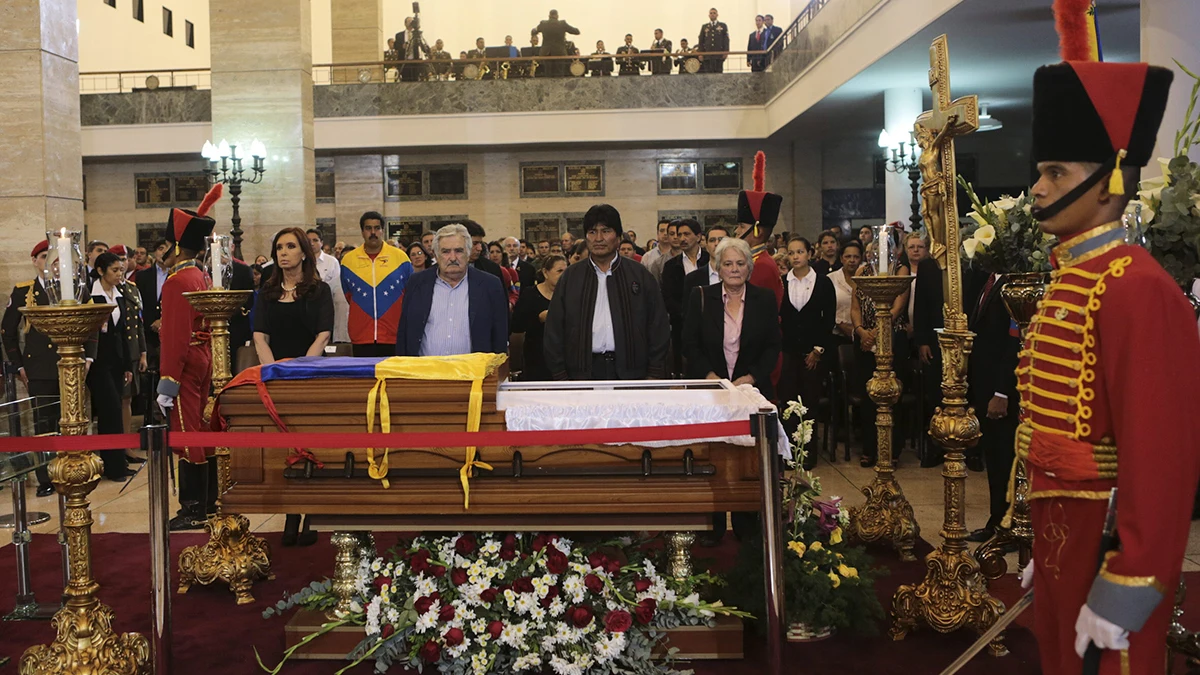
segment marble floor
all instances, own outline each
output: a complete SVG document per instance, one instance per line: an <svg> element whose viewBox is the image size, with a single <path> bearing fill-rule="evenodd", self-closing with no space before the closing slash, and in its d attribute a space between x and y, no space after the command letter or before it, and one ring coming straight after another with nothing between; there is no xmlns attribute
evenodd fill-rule
<svg viewBox="0 0 1200 675"><path fill-rule="evenodd" d="M94 520L93 532L148 532L148 488L144 471L127 485L103 479L90 496ZM923 538L935 546L940 543L939 531L943 520L943 481L940 468L920 468L914 453L906 452L898 462L896 477L913 508ZM850 462L842 461L839 448L839 460L833 464L824 456L814 472L821 478L824 496L842 496L847 504L854 505L862 502L861 487L870 483L874 475L874 469L860 467L856 452ZM986 476L982 473L969 472L966 493L967 529L982 527L988 517ZM35 497L34 480L32 476L26 486L28 510L51 512L51 520L31 528L34 533L57 533L59 526L56 497ZM1200 571L1200 521L1193 521L1183 571ZM282 531L284 515L246 514L255 532ZM10 514L12 510L10 487L0 490L0 514ZM0 549L11 544L10 530L0 530ZM1016 555L1010 556L1010 569L1016 570ZM178 506L172 497L172 515Z"/></svg>

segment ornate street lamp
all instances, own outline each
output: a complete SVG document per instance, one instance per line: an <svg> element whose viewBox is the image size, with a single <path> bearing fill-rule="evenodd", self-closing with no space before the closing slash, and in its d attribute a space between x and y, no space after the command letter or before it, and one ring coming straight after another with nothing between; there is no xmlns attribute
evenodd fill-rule
<svg viewBox="0 0 1200 675"><path fill-rule="evenodd" d="M912 192L911 213L909 220L911 224L911 231L917 231L921 225L920 206L918 195L920 176L918 164L919 153L917 144L911 131L909 143L902 141L895 144L885 128L880 134L878 143L880 147L884 149L885 169L892 173L900 173L907 172Z"/></svg>
<svg viewBox="0 0 1200 675"><path fill-rule="evenodd" d="M249 169L243 168L244 151L222 139L219 145L215 145L210 141L206 141L201 153L208 163L206 172L214 182L224 183L229 189L233 211L232 218L233 256L240 259L242 238L241 221L239 211L240 195L243 184L256 184L261 182L265 163L266 149L263 143L256 139L249 146L252 161Z"/></svg>

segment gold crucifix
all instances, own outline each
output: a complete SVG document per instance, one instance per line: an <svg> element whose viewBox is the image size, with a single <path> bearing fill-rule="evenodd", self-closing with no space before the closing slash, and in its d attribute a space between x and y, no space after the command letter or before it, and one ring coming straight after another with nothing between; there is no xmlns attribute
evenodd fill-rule
<svg viewBox="0 0 1200 675"><path fill-rule="evenodd" d="M930 49L929 85L933 93L933 110L922 113L917 119L914 128L917 141L922 150L919 165L922 176L922 213L930 240L930 252L945 272L945 328L967 328L963 307L960 258L958 253L960 241L957 211L954 139L978 129L978 96L970 95L951 101L948 48L946 34L934 39Z"/></svg>

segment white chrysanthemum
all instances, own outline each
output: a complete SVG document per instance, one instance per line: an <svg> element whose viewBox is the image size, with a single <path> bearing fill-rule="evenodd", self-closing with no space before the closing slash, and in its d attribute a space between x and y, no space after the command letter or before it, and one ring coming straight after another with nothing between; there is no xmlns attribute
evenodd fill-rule
<svg viewBox="0 0 1200 675"><path fill-rule="evenodd" d="M575 575L571 575L564 580L562 586L562 591L567 594L571 594L580 591L584 588L583 579L581 576Z"/></svg>
<svg viewBox="0 0 1200 675"><path fill-rule="evenodd" d="M625 633L617 633L598 640L593 646L597 659L600 664L604 664L620 655L624 649L626 641Z"/></svg>
<svg viewBox="0 0 1200 675"><path fill-rule="evenodd" d="M486 635L487 620L483 618L477 618L470 623L469 626L470 630L477 635Z"/></svg>
<svg viewBox="0 0 1200 675"><path fill-rule="evenodd" d="M370 602L367 608L366 617L366 623L365 630L368 635L374 635L380 633L380 626L379 621L381 610L381 599L377 597Z"/></svg>
<svg viewBox="0 0 1200 675"><path fill-rule="evenodd" d="M515 660L513 664L514 670L526 670L538 667L542 665L541 657L539 653L535 652L523 655Z"/></svg>
<svg viewBox="0 0 1200 675"><path fill-rule="evenodd" d="M510 589L504 590L504 596L505 602L508 608L511 609L515 606L519 595Z"/></svg>
<svg viewBox="0 0 1200 675"><path fill-rule="evenodd" d="M425 632L435 627L437 623L438 613L438 603L436 600L431 606L430 610L424 614L420 615L414 627L416 632Z"/></svg>
<svg viewBox="0 0 1200 675"><path fill-rule="evenodd" d="M464 638L464 641L458 645L447 649L448 654L453 658L456 659L462 656L471 646L471 640Z"/></svg>
<svg viewBox="0 0 1200 675"><path fill-rule="evenodd" d="M472 654L470 664L473 675L486 675L488 668L488 664L489 658L486 652L478 651Z"/></svg>
<svg viewBox="0 0 1200 675"><path fill-rule="evenodd" d="M556 597L551 603L549 609L551 616L556 617L560 616L565 612L566 606L560 597Z"/></svg>
<svg viewBox="0 0 1200 675"><path fill-rule="evenodd" d="M414 583L417 597L428 596L432 595L437 589L437 582L435 578L425 576L422 572L416 579Z"/></svg>
<svg viewBox="0 0 1200 675"><path fill-rule="evenodd" d="M481 548L481 552L487 555L494 555L498 554L501 548L501 543L494 540L488 540Z"/></svg>
<svg viewBox="0 0 1200 675"><path fill-rule="evenodd" d="M574 542L570 539L560 537L553 545L561 551L561 552L567 555L571 554L571 548Z"/></svg>
<svg viewBox="0 0 1200 675"><path fill-rule="evenodd" d="M370 568L372 572L379 572L383 566L383 562L381 558L377 558L370 564Z"/></svg>
<svg viewBox="0 0 1200 675"><path fill-rule="evenodd" d="M556 655L551 658L550 664L553 671L558 675L581 675L582 670L576 665L559 656Z"/></svg>
<svg viewBox="0 0 1200 675"><path fill-rule="evenodd" d="M528 593L522 593L518 599L515 606L515 611L519 614L524 615L529 613L533 607L537 606L536 602L533 595Z"/></svg>
<svg viewBox="0 0 1200 675"><path fill-rule="evenodd" d="M546 610L540 606L536 605L529 611L531 619L538 621L543 621L546 616Z"/></svg>
<svg viewBox="0 0 1200 675"><path fill-rule="evenodd" d="M577 562L570 562L568 568L571 571L577 574L585 575L591 572L593 568L585 564Z"/></svg>

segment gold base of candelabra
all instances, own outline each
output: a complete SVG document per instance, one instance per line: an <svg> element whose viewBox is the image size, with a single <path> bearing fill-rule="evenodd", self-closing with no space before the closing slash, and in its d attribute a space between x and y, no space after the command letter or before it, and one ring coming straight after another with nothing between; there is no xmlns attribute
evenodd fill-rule
<svg viewBox="0 0 1200 675"><path fill-rule="evenodd" d="M338 619L351 612L351 604L355 589L355 584L360 562L364 558L374 558L376 554L375 540L370 532L356 532L338 531L331 534L331 540L336 552L332 588L333 593L339 598L337 604L326 612L326 617L331 620Z"/></svg>
<svg viewBox="0 0 1200 675"><path fill-rule="evenodd" d="M665 535L667 547L667 569L670 576L676 579L685 579L691 576L693 572L693 567L690 548L695 541L696 537L695 533L690 531L671 532Z"/></svg>
<svg viewBox="0 0 1200 675"><path fill-rule="evenodd" d="M892 369L892 324L890 310L897 297L911 286L914 276L861 276L856 278L856 284L874 303L878 337L876 343L876 371L867 385L867 394L878 407L876 419L877 443L877 457L874 480L862 489L867 501L862 507L850 508L850 525L846 533L854 540L864 542L887 541L897 550L902 561L916 560L913 550L920 531L911 506L895 478L892 460L892 442L894 422L892 408L901 398L902 386Z"/></svg>
<svg viewBox="0 0 1200 675"><path fill-rule="evenodd" d="M188 547L181 552L179 563L180 582L178 593L186 593L192 585L209 585L219 582L226 583L235 596L238 605L254 602L251 590L256 581L273 579L271 572L270 548L265 540L250 533L248 520L241 515L223 512L218 500L216 515L209 517L205 527L210 539L205 545ZM228 323L231 316L242 308L252 291L212 289L184 294L194 308L208 319L210 327L214 391L218 392L232 379L228 343ZM231 486L229 448L217 448L211 461L217 462L218 494L223 495ZM206 416L210 415L216 399L209 399Z"/></svg>
<svg viewBox="0 0 1200 675"><path fill-rule="evenodd" d="M250 535L248 519L238 514L223 514L210 517L205 526L210 538L204 545L187 547L181 553L179 560L180 582L178 592L184 594L194 584L209 585L219 581L225 583L235 595L237 604L242 605L254 602L251 590L255 581L275 578L270 572L271 563L269 546L263 539Z"/></svg>
<svg viewBox="0 0 1200 675"><path fill-rule="evenodd" d="M64 590L65 606L52 617L57 637L49 644L30 647L21 657L18 672L22 675L147 675L150 671L150 644L144 636L134 633L117 634L112 631L113 610L100 602L96 596L99 587L92 575L90 540L92 518L88 497L101 479L103 462L91 452L58 453L47 468L56 491L66 499L62 527L68 546L69 583ZM90 421L84 411L85 368L83 346L85 340L103 324L113 309L112 305L84 304L62 304L19 308L31 325L49 337L57 347L61 405L60 434L65 435L85 435Z"/></svg>

